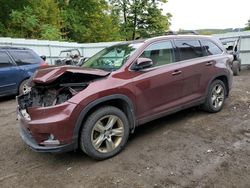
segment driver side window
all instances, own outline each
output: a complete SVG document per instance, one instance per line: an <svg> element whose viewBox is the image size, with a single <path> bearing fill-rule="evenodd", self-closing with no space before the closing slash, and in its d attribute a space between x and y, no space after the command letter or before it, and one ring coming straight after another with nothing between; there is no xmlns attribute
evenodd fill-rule
<svg viewBox="0 0 250 188"><path fill-rule="evenodd" d="M153 62L153 66L151 67L155 67L164 65L169 64L174 62L173 50L172 43L169 41L165 41L163 42L159 42L151 45L145 49L145 50L140 57L146 58L150 58Z"/></svg>

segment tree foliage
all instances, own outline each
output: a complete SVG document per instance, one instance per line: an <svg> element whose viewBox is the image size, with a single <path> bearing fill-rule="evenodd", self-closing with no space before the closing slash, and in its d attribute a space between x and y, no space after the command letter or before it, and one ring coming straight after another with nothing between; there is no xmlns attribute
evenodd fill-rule
<svg viewBox="0 0 250 188"><path fill-rule="evenodd" d="M109 14L110 8L105 0L85 0L83 5L83 0L72 0L66 3L61 4L62 12L62 16L64 25L63 29L64 37L77 41L82 42L89 42L106 41L119 40L120 36L119 31L119 26L112 14Z"/></svg>
<svg viewBox="0 0 250 188"><path fill-rule="evenodd" d="M130 40L139 37L147 37L152 34L164 32L169 28L171 15L169 14L163 14L161 7L166 5L167 1L165 0L79 0L21 0L17 1L13 0L1 0L2 4L0 8L0 35L3 36L17 37L32 38L54 40L67 40L81 42L96 42L103 41L126 40Z"/></svg>
<svg viewBox="0 0 250 188"><path fill-rule="evenodd" d="M157 33L161 33L165 31L169 28L170 24L171 14L163 15L160 5L164 5L168 2L165 0L111 0L111 4L113 4L114 9L118 11L122 17L122 21L121 28L127 40L133 40L138 37L147 37L153 34Z"/></svg>
<svg viewBox="0 0 250 188"><path fill-rule="evenodd" d="M10 21L8 24L8 32L10 36L15 37L35 38L42 39L55 40L61 38L60 27L61 29L61 19L59 15L60 11L57 3L53 0L42 0L44 1L36 0L30 0L28 5L24 6L22 10L13 10L10 14Z"/></svg>
<svg viewBox="0 0 250 188"><path fill-rule="evenodd" d="M246 30L250 30L250 19L249 19L247 24L246 25L245 31Z"/></svg>

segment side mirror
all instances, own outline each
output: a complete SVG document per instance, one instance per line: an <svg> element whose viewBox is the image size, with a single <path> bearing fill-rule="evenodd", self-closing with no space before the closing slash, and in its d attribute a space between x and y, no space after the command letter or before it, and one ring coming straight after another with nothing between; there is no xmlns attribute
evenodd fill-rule
<svg viewBox="0 0 250 188"><path fill-rule="evenodd" d="M46 61L46 57L47 56L43 55L39 57L44 60L45 61Z"/></svg>
<svg viewBox="0 0 250 188"><path fill-rule="evenodd" d="M142 57L138 58L136 62L133 67L133 70L139 70L151 67L153 64L153 63L152 59L148 58L140 58Z"/></svg>

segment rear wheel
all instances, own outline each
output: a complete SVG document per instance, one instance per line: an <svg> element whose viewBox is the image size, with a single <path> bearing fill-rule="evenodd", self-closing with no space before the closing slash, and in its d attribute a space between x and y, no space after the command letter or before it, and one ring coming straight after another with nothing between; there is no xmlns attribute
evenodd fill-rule
<svg viewBox="0 0 250 188"><path fill-rule="evenodd" d="M233 61L232 68L234 76L238 76L240 73L240 68L241 70L240 66L240 62L238 61Z"/></svg>
<svg viewBox="0 0 250 188"><path fill-rule="evenodd" d="M83 151L88 155L93 158L98 160L102 160L113 156L119 153L123 148L127 142L129 135L129 125L128 120L125 114L119 109L115 107L110 106L106 106L97 110L90 115L87 119L81 131L80 142L80 146Z"/></svg>
<svg viewBox="0 0 250 188"><path fill-rule="evenodd" d="M28 93L30 90L31 89L29 85L28 87L28 79L27 79L23 81L22 82L19 87L19 93L20 95Z"/></svg>
<svg viewBox="0 0 250 188"><path fill-rule="evenodd" d="M224 104L226 96L226 88L224 83L220 80L216 80L212 82L212 83L209 87L209 88L205 103L203 105L203 109L208 112L213 112L211 113L219 112L222 108Z"/></svg>

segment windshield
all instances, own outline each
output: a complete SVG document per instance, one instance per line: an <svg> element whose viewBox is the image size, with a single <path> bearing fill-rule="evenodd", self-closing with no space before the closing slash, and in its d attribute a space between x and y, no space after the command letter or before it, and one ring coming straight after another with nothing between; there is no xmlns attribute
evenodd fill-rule
<svg viewBox="0 0 250 188"><path fill-rule="evenodd" d="M82 67L92 68L97 69L101 69L107 71L114 71L119 69L135 51L137 49L143 44L141 43L135 43L133 44L122 44L109 47L106 48L99 52L95 55L93 56L84 63Z"/></svg>

